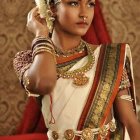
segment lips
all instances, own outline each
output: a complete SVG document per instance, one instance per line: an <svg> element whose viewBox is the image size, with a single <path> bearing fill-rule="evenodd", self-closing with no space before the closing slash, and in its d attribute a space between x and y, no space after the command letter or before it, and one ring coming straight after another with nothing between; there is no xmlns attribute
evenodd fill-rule
<svg viewBox="0 0 140 140"><path fill-rule="evenodd" d="M86 22L82 22L84 21L80 22L77 23L78 27L83 28L87 28L88 27L88 23Z"/></svg>
<svg viewBox="0 0 140 140"><path fill-rule="evenodd" d="M86 22L79 22L76 24L83 25L88 25L88 23Z"/></svg>

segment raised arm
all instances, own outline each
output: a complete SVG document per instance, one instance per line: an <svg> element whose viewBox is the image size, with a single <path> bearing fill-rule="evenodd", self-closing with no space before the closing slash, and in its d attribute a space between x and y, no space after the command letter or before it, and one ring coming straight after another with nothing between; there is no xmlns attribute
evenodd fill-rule
<svg viewBox="0 0 140 140"><path fill-rule="evenodd" d="M18 53L16 56L14 60L14 67L16 72L19 77L20 80L23 84L23 82L27 77L29 81L29 83L30 84L26 85L28 90L31 92L43 95L50 93L53 89L55 85L57 77L56 74L56 64L54 60L54 56L48 51L40 51L41 53L35 53L34 58L33 60L32 55L33 51L24 51L26 52ZM48 37L48 28L47 28L45 20L40 18L38 13L38 9L34 7L28 15L28 19L27 26L30 31L34 33L36 37L40 37L40 36L45 38L45 41ZM35 51L37 52L38 51L39 52L39 50ZM23 55L24 53L24 57ZM28 60L27 58L28 56Z"/></svg>

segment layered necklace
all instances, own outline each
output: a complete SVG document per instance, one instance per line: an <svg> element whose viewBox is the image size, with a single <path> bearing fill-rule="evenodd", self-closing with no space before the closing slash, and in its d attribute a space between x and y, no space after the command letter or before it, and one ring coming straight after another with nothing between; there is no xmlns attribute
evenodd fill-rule
<svg viewBox="0 0 140 140"><path fill-rule="evenodd" d="M66 79L71 79L73 80L73 84L77 86L81 86L86 85L89 81L89 77L87 77L85 73L90 70L93 66L95 62L94 49L89 46L89 44L88 44L84 41L82 41L82 47L79 46L79 48L86 48L88 54L87 58L88 56L88 61L85 65L80 68L70 71L65 71L62 69L58 71L58 77L60 77Z"/></svg>
<svg viewBox="0 0 140 140"><path fill-rule="evenodd" d="M55 50L56 56L60 57L58 56L64 57L68 57L77 53L82 53L85 49L85 41L81 40L79 45L76 47L69 50L63 50L63 51L59 48L55 46Z"/></svg>

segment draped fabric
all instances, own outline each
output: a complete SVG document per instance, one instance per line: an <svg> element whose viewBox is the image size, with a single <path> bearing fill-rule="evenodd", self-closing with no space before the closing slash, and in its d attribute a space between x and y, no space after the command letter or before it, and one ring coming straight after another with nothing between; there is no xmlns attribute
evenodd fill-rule
<svg viewBox="0 0 140 140"><path fill-rule="evenodd" d="M35 140L35 139L39 140L39 139L43 140L47 139L45 136L47 131L47 130L44 123L40 108L38 104L34 98L30 97L26 106L25 110L23 114L23 118L21 123L17 130L17 136L13 136L9 137L10 136L0 137L0 140L14 140L18 139L23 140L21 139L28 140ZM84 37L82 38L88 42L94 44L99 44L110 43L111 41L107 30L105 24L102 13L100 7L99 1L97 0L96 0L96 4L95 11L94 19L88 31ZM27 133L35 133L32 135ZM43 133L39 135L38 133ZM45 134L43 134L44 132Z"/></svg>
<svg viewBox="0 0 140 140"><path fill-rule="evenodd" d="M35 99L34 98L30 98L28 102L27 106L25 110L22 122L20 128L18 129L18 133L21 134L25 133L38 132L46 132L45 126L43 121L43 117L42 117L40 109L37 104ZM86 34L83 38L88 42L94 44L99 44L110 43L111 41L111 40L107 31L103 17L100 7L99 2L100 1L96 0L96 4L95 11L94 19L87 33Z"/></svg>
<svg viewBox="0 0 140 140"><path fill-rule="evenodd" d="M96 0L96 2L94 18L90 27L88 31L84 37L83 38L88 42L92 44L99 44L97 45L102 44L111 43L111 40L108 33L105 23L102 12L100 6L100 4L98 0Z"/></svg>

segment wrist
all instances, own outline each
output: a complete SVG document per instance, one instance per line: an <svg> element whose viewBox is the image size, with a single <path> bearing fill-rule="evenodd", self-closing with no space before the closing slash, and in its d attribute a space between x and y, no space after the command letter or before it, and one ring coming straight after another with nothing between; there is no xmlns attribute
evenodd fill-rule
<svg viewBox="0 0 140 140"><path fill-rule="evenodd" d="M35 37L41 37L39 36L43 37L46 37L46 39L49 35L50 34L46 31L37 31L35 35Z"/></svg>

